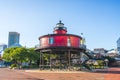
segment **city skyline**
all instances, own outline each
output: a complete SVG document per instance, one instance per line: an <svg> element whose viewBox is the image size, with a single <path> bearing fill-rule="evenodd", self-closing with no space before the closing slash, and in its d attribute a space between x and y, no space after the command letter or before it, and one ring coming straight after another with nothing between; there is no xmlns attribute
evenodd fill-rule
<svg viewBox="0 0 120 80"><path fill-rule="evenodd" d="M60 19L64 23L68 30L68 33L72 34L81 35L82 32L86 40L86 44L88 49L101 48L109 49L116 48L117 48L117 44L116 42L117 40L120 36L119 28L120 22L120 9L119 11L120 5L119 6L120 1L118 0L72 0L68 1L62 0L36 0L9 0L0 0L0 12L1 10L0 17L0 43L3 43L8 44L8 33L12 31L18 32L22 35L20 41L21 45L29 47L33 47L37 44L39 44L39 39L38 41L39 36L40 36L53 33L53 29Z"/></svg>

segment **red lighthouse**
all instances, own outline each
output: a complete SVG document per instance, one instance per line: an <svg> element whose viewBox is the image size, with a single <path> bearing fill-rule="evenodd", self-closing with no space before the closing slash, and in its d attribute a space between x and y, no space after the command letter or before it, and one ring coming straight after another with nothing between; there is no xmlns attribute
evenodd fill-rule
<svg viewBox="0 0 120 80"><path fill-rule="evenodd" d="M49 66L52 70L53 67L66 68L68 68L72 66L75 66L80 60L81 55L84 51L85 53L86 47L84 46L83 48L83 45L81 43L82 37L77 35L71 34L67 34L67 29L61 21L58 22L60 23L57 23L54 29L53 34L44 35L39 37L39 48L38 46L37 51L40 51L40 67L45 68L45 66ZM49 55L48 59L46 61L44 55L47 55L45 54Z"/></svg>

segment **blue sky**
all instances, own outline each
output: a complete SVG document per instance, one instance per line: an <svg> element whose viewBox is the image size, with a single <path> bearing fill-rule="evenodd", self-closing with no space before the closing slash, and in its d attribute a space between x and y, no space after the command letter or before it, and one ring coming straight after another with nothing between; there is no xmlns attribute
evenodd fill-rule
<svg viewBox="0 0 120 80"><path fill-rule="evenodd" d="M85 39L86 37L86 42L87 48L91 49L98 48L112 49L117 47L116 44L117 39L120 37L120 0L0 0L0 43L4 43L8 44L8 32L11 31L15 31L20 33L20 42L23 46L32 47L39 43L38 37L47 34L51 34L53 33L53 29L60 19L62 20L62 21L65 25L67 27L68 33L73 34L79 35L83 32Z"/></svg>

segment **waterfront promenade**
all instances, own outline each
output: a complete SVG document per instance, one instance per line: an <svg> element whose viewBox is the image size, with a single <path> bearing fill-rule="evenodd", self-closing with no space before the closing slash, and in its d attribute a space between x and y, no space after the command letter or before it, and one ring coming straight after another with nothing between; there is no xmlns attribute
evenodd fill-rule
<svg viewBox="0 0 120 80"><path fill-rule="evenodd" d="M90 72L85 72L81 71L77 72L67 71L47 71L31 70L11 70L7 68L0 68L0 80L120 80L120 68L110 68L106 71Z"/></svg>

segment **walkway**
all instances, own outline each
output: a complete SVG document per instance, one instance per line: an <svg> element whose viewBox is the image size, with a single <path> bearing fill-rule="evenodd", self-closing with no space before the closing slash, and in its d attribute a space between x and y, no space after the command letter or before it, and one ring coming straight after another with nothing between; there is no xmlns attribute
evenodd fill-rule
<svg viewBox="0 0 120 80"><path fill-rule="evenodd" d="M103 80L120 80L120 68L109 68L107 73L105 75L105 79Z"/></svg>
<svg viewBox="0 0 120 80"><path fill-rule="evenodd" d="M11 70L7 68L0 68L0 80L120 80L120 68L109 68L108 71L91 72L83 72L81 71L77 72L73 72L71 71L72 72L67 71L69 72L65 71L47 71L31 70L26 70L28 71L22 70Z"/></svg>

